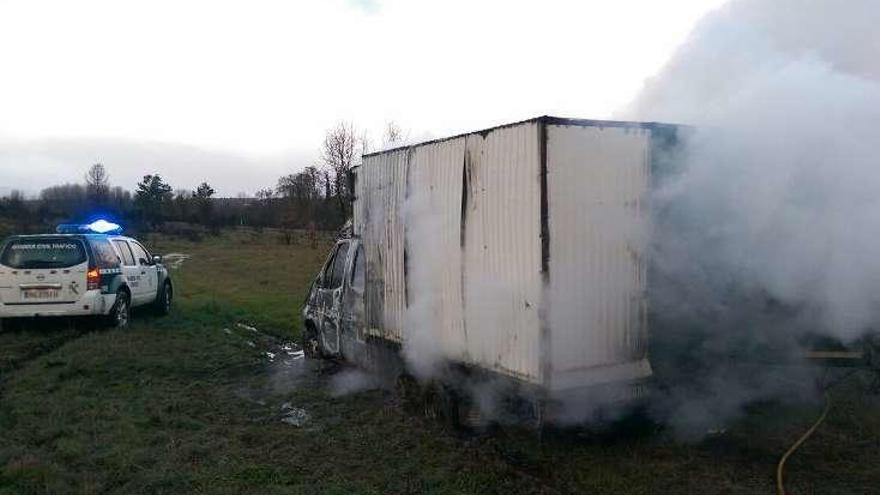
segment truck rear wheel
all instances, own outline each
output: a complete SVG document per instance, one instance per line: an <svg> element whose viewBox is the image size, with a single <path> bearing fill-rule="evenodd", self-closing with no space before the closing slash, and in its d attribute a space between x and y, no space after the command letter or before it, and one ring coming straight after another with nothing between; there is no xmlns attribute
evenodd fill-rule
<svg viewBox="0 0 880 495"><path fill-rule="evenodd" d="M395 391L400 404L406 412L414 413L418 413L420 408L424 405L424 395L418 382L412 375L405 372L398 375L395 381Z"/></svg>

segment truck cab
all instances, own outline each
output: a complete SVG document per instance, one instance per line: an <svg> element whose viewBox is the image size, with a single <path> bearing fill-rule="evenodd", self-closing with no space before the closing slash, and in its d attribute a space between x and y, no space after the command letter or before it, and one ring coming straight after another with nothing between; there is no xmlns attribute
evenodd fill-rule
<svg viewBox="0 0 880 495"><path fill-rule="evenodd" d="M365 343L364 323L365 259L363 246L359 238L348 238L337 241L322 268L313 282L306 299L303 314L303 348L309 356L335 357L353 359L358 355L356 347Z"/></svg>

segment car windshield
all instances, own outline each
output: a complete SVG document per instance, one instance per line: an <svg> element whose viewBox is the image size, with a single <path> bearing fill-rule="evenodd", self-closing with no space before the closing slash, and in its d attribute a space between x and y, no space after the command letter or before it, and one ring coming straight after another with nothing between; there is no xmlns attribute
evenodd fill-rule
<svg viewBox="0 0 880 495"><path fill-rule="evenodd" d="M37 238L35 239L16 239L7 243L0 258L0 264L17 269L64 268L80 264L87 260L85 250L81 241L73 239L61 238Z"/></svg>

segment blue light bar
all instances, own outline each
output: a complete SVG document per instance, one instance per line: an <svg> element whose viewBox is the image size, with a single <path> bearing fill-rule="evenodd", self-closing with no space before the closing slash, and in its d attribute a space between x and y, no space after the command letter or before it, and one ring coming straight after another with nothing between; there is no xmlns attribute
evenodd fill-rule
<svg viewBox="0 0 880 495"><path fill-rule="evenodd" d="M89 230L94 232L103 234L108 233L114 232L121 233L122 229L120 225L100 219L85 226Z"/></svg>
<svg viewBox="0 0 880 495"><path fill-rule="evenodd" d="M56 227L56 232L60 234L96 233L101 234L122 234L122 227L117 224L100 219L89 224L61 224Z"/></svg>

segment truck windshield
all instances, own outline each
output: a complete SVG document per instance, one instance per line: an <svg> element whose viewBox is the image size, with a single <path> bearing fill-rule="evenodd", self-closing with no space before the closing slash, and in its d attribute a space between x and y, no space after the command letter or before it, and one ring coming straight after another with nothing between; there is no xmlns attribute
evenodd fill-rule
<svg viewBox="0 0 880 495"><path fill-rule="evenodd" d="M83 244L79 240L62 238L52 238L48 237L35 239L18 239L10 241L5 247L0 258L0 264L17 269L66 268L85 262L87 258Z"/></svg>

